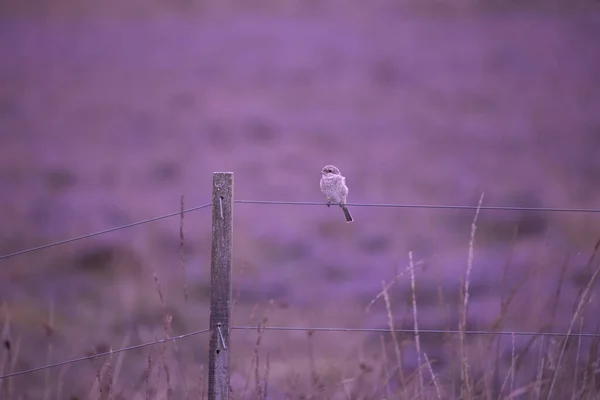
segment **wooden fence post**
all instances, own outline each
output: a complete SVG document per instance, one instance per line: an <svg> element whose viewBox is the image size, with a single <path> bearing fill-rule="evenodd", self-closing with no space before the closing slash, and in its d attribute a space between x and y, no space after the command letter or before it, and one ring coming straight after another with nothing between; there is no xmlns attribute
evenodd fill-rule
<svg viewBox="0 0 600 400"><path fill-rule="evenodd" d="M230 362L229 321L231 306L231 271L233 247L232 239L233 233L233 173L213 173L212 238L211 273L210 343L209 356L209 371L208 376L209 380L208 395L208 400L230 400L230 373L229 368Z"/></svg>

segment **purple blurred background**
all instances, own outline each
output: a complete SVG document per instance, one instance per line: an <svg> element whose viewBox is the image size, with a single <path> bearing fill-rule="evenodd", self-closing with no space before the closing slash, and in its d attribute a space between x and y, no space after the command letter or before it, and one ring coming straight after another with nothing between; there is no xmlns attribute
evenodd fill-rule
<svg viewBox="0 0 600 400"><path fill-rule="evenodd" d="M350 202L475 205L483 192L485 205L598 208L600 167L600 14L595 6L532 3L519 8L465 1L449 6L433 2L375 2L191 2L108 2L87 7L72 1L3 4L0 14L0 255L176 211L184 194L186 208L210 202L213 171L234 171L236 199L257 200L320 201L319 173L324 164L336 164L347 178ZM418 263L417 278L422 329L457 328L459 284L464 279L473 211L408 209L352 208L356 223L347 225L339 208L238 204L235 210L234 325L255 324L268 314L270 325L370 327L387 327L386 308L380 299L367 314L365 307L408 261L409 250ZM158 276L175 335L208 326L211 214L206 208L184 216L185 275L181 265L178 217L0 261L0 296L4 337L19 345L13 371L163 337L163 311L153 276ZM598 238L600 218L597 214L482 211L476 236L469 326L485 329L499 316L501 301L510 287L526 282L517 295L517 304L503 321L506 329L535 330L542 326L565 330L571 320L573 300L586 281L585 265ZM379 348L376 335L330 333L316 335L317 369L332 371L331 383L346 377ZM16 377L14 393L86 395L92 386L101 361ZM306 334L268 333L262 345L272 357L273 398L278 398L292 375L306 376ZM205 336L178 342L183 368L172 367L173 381L195 382L207 358ZM255 333L234 331L234 390L249 380ZM127 353L118 386L128 398L139 391L148 352ZM403 276L391 293L399 325L411 326L410 281ZM543 312L556 290L559 275L565 282L556 317ZM428 343L442 370L449 356L439 343ZM597 328L594 312L583 321L589 331ZM308 378L301 378L296 390L309 390ZM189 286L189 300L184 301L183 284ZM440 306L439 293L444 293L447 307ZM508 289L500 284L507 269Z"/></svg>

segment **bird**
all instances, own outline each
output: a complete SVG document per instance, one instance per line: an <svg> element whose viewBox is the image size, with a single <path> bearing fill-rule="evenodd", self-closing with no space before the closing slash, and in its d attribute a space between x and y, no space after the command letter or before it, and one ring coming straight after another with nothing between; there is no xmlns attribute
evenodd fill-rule
<svg viewBox="0 0 600 400"><path fill-rule="evenodd" d="M345 181L345 177L341 175L340 170L336 167L332 165L326 165L321 171L320 189L327 201L328 208L332 203L339 204L343 211L347 223L353 222L354 220L346 205L346 201L348 193L348 188Z"/></svg>

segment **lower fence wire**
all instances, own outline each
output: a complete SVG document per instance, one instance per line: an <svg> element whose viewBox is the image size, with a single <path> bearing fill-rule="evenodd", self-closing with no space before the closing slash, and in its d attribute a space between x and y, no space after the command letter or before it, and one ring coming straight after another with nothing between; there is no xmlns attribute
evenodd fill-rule
<svg viewBox="0 0 600 400"><path fill-rule="evenodd" d="M202 330L196 331L181 335L154 341L131 346L115 350L105 352L69 360L47 365L26 370L19 371L0 376L0 380L7 378L26 374L70 364L105 356L150 346L186 338L211 331L208 329L204 329Z"/></svg>
<svg viewBox="0 0 600 400"><path fill-rule="evenodd" d="M30 369L15 372L0 376L0 380L11 377L22 375L56 367L79 362L118 353L181 339L208 332L211 330L209 328L185 334L110 351L60 362ZM469 335L494 335L527 336L562 337L581 337L600 338L600 333L576 333L554 332L514 331L497 331L475 330L468 330L463 333ZM296 327L274 326L260 326L260 331L295 331L318 332L360 332L383 333L390 333L392 329L380 328L350 328L328 327ZM427 329L418 331L419 335L436 334L460 334L460 330ZM230 330L258 330L259 326L232 326ZM411 329L395 329L395 333L402 333L413 334L416 332Z"/></svg>

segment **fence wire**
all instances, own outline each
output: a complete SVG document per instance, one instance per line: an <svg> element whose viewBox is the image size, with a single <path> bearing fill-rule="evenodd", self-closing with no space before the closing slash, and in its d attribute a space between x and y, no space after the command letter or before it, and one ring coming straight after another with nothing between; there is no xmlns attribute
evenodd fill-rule
<svg viewBox="0 0 600 400"><path fill-rule="evenodd" d="M511 206L481 206L430 204L405 204L383 203L348 203L349 207L395 208L422 209L480 210L499 211L520 211L543 212L595 213L600 213L600 209L570 208L525 207ZM180 211L135 222L96 232L83 235L11 253L0 256L0 260L6 259L20 255L57 246L104 234L172 217L209 207L213 203L208 203L203 205ZM284 205L309 206L321 206L328 204L324 202L294 201L240 200L234 200L234 203L243 204Z"/></svg>
<svg viewBox="0 0 600 400"><path fill-rule="evenodd" d="M0 376L0 380L2 380L11 377L27 374L57 367L80 362L119 353L133 350L159 344L181 339L208 332L211 329L204 329L177 336L140 344L118 349L77 358L33 368L10 373Z"/></svg>
<svg viewBox="0 0 600 400"><path fill-rule="evenodd" d="M1 260L28 253L61 245L92 237L121 230L164 219L205 208L211 206L213 203L209 203L203 205L180 211L135 222L92 233L87 234L80 236L35 247L0 256L0 260Z"/></svg>
<svg viewBox="0 0 600 400"><path fill-rule="evenodd" d="M0 376L0 380L12 377L31 373L88 360L137 349L181 339L209 332L211 329L204 329L177 336L140 344L105 352L46 365L29 369L10 373ZM230 330L278 331L325 332L368 333L391 333L392 329L382 328L352 328L330 327L311 327L259 326L236 326L230 327ZM508 331L464 330L465 335L531 336L548 337L571 337L600 338L600 333L570 333L562 332ZM460 334L461 330L429 329L418 330L418 335L443 334ZM415 335L414 329L394 329L394 333L403 333Z"/></svg>
<svg viewBox="0 0 600 400"><path fill-rule="evenodd" d="M468 335L496 335L519 336L569 337L585 337L600 338L600 333L577 333L555 332L516 331L504 331L466 330L461 333ZM348 328L326 327L295 327L273 326L260 326L260 330L283 331L297 331L320 332L356 332L379 333L391 333L392 329L382 328ZM418 329L418 335L439 334L460 334L461 330L431 329ZM229 328L232 330L259 330L258 326L236 326ZM394 329L394 333L405 333L415 335L415 329Z"/></svg>
<svg viewBox="0 0 600 400"><path fill-rule="evenodd" d="M544 212L561 212L584 213L600 213L600 209L570 208L527 207L511 206L496 206L458 205L424 204L405 204L383 203L347 203L347 207L363 207L388 208L432 209L478 210L503 211L521 211ZM234 200L233 203L246 204L281 205L291 205L320 206L327 205L327 203L319 202L277 201L249 200Z"/></svg>

